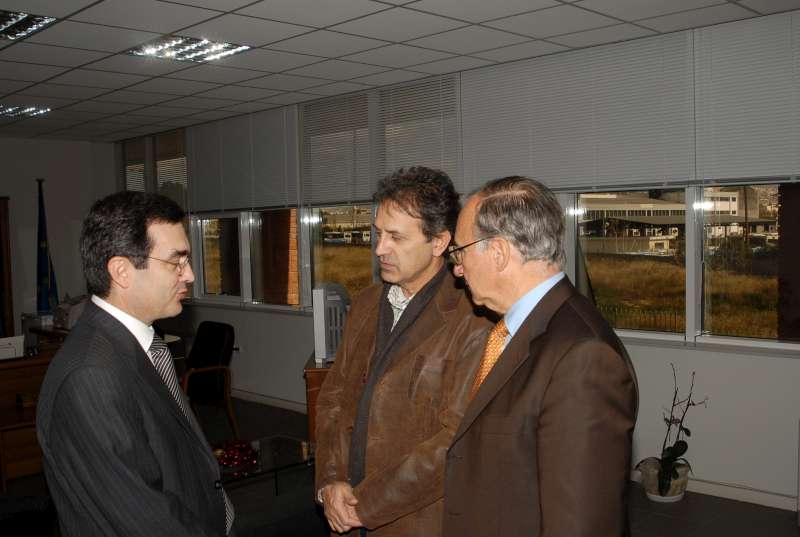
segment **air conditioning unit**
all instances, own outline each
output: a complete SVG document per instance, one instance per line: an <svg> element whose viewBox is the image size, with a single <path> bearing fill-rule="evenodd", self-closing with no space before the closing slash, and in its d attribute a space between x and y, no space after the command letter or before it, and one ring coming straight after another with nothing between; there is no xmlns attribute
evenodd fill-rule
<svg viewBox="0 0 800 537"><path fill-rule="evenodd" d="M333 360L342 337L347 314L350 304L350 300L347 292L343 286L335 283L324 283L320 287L312 289L313 319L314 328L315 360L318 364Z"/></svg>

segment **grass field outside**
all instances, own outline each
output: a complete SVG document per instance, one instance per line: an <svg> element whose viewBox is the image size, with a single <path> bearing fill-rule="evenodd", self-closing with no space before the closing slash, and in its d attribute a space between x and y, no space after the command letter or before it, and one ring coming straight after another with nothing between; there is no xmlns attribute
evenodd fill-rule
<svg viewBox="0 0 800 537"><path fill-rule="evenodd" d="M351 297L358 291L372 284L372 250L368 244L362 246L340 245L317 245L314 250L314 280L315 286L325 282L334 282L344 286Z"/></svg>

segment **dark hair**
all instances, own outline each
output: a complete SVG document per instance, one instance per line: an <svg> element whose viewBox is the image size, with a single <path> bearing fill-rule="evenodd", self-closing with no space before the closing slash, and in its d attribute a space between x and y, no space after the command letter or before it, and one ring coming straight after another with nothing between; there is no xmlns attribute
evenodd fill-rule
<svg viewBox="0 0 800 537"><path fill-rule="evenodd" d="M562 268L565 262L564 239L564 212L552 191L536 180L518 176L511 176L490 181L474 193L480 198L474 225L479 237L501 236L507 239L520 253L525 261L536 260L548 262Z"/></svg>
<svg viewBox="0 0 800 537"><path fill-rule="evenodd" d="M411 216L422 220L422 232L428 240L444 231L449 231L453 236L460 208L460 200L451 180L445 172L421 166L402 168L379 181L373 200L378 204L389 201L395 204Z"/></svg>
<svg viewBox="0 0 800 537"><path fill-rule="evenodd" d="M146 268L149 256L153 246L147 231L149 226L154 223L181 223L185 215L183 209L171 199L161 195L150 193L123 191L108 196L95 202L83 223L80 241L80 248L84 275L89 292L103 298L107 297L110 291L111 282L107 267L108 262L112 257L121 256L129 258L137 269Z"/></svg>

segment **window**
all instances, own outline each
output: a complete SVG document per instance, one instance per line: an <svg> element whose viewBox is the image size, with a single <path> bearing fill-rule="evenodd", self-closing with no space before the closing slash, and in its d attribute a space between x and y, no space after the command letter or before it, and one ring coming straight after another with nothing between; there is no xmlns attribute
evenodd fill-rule
<svg viewBox="0 0 800 537"><path fill-rule="evenodd" d="M187 166L184 135L184 130L177 130L155 136L156 174L158 192L174 200L186 210L187 204Z"/></svg>
<svg viewBox="0 0 800 537"><path fill-rule="evenodd" d="M797 260L800 232L796 215L800 209L800 184L762 184L719 187L705 187L703 191L703 332L712 335L735 336L799 341L800 337L800 268Z"/></svg>
<svg viewBox="0 0 800 537"><path fill-rule="evenodd" d="M672 213L685 210L685 195L683 190L653 190L580 194L578 217L580 247L584 257L586 273L585 287L604 316L615 328L673 332L683 332L685 324L685 269L684 265L685 225L684 216Z"/></svg>
<svg viewBox="0 0 800 537"><path fill-rule="evenodd" d="M351 296L359 290L371 284L373 280L371 238L372 204L360 204L356 205L321 207L312 209L313 281L315 288L325 282L334 282L343 285Z"/></svg>
<svg viewBox="0 0 800 537"><path fill-rule="evenodd" d="M297 209L289 209L267 210L250 213L250 246L252 289L252 301L259 303L296 305L300 303L298 260L297 219Z"/></svg>
<svg viewBox="0 0 800 537"><path fill-rule="evenodd" d="M202 244L202 257L203 295L241 296L240 267L239 224L239 217L222 217L199 219Z"/></svg>
<svg viewBox="0 0 800 537"><path fill-rule="evenodd" d="M145 138L139 138L132 140L128 140L123 143L124 163L125 189L131 191L145 191Z"/></svg>

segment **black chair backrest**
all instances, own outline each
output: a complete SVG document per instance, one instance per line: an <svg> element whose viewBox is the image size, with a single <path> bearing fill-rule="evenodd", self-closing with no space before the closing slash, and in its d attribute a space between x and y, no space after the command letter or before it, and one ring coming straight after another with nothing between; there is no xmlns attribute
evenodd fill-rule
<svg viewBox="0 0 800 537"><path fill-rule="evenodd" d="M202 321L198 327L191 349L187 357L187 369L194 369L216 365L229 366L231 361L234 343L234 329L230 324L211 321ZM189 397L197 402L203 402L222 399L224 391L224 378L221 373L195 374L190 379L187 391Z"/></svg>

